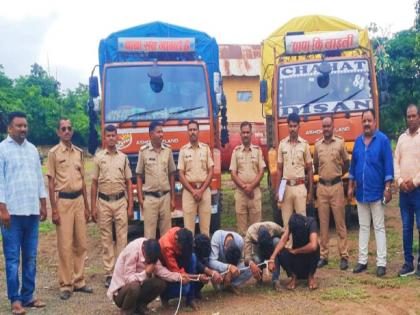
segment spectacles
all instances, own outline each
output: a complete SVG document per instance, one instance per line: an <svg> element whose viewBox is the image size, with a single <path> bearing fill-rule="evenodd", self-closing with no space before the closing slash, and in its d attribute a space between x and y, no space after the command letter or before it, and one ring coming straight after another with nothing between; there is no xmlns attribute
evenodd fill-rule
<svg viewBox="0 0 420 315"><path fill-rule="evenodd" d="M60 128L62 132L63 132L67 131L65 130L72 131L72 127L70 126L66 127L62 127Z"/></svg>

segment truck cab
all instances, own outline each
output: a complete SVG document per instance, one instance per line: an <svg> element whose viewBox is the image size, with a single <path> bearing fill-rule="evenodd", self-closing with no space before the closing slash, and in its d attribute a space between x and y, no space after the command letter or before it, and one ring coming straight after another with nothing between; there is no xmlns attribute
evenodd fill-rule
<svg viewBox="0 0 420 315"><path fill-rule="evenodd" d="M267 120L267 143L268 147L269 185L275 190L280 179L277 174L277 153L279 142L288 135L287 116L291 113L296 113L301 117L300 134L310 145L312 155L315 142L322 137L321 121L324 116L330 115L334 116L335 134L345 139L347 149L351 156L355 139L362 133L361 114L368 109L374 109L378 115L379 109L377 84L376 80L374 58L366 30L348 22L332 17L314 15L295 18L290 21L271 34L262 44L262 60L260 88L260 94ZM281 216L275 200L273 200L273 214L276 221L281 221ZM355 204L353 201L346 209L346 220L350 225L350 216ZM348 174L344 174L343 179L346 189ZM314 175L314 184L318 182L318 175Z"/></svg>
<svg viewBox="0 0 420 315"><path fill-rule="evenodd" d="M189 142L186 123L192 119L198 121L200 130L199 141L206 143L210 146L215 164L214 175L211 183L212 201L212 215L211 230L218 229L220 224L221 200L220 188L221 182L220 159L219 110L225 106L218 62L218 47L215 39L202 32L160 22L154 22L114 33L101 41L99 48L99 65L101 84L101 131L108 124L116 125L118 134L118 149L128 155L133 175L133 183L136 183L135 172L140 148L149 141L148 125L155 120L163 122L164 138L162 142L172 148L176 166L180 148ZM129 239L140 236L143 232L142 222L144 218L135 197L135 218L129 225ZM176 175L176 209L172 212L173 224L182 225L182 211L181 196L183 188Z"/></svg>

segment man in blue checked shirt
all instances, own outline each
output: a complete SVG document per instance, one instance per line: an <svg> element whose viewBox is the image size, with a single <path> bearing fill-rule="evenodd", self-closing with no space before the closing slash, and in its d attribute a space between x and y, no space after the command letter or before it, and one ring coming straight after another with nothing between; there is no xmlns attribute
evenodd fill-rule
<svg viewBox="0 0 420 315"><path fill-rule="evenodd" d="M375 113L372 109L365 111L362 115L362 123L364 133L356 139L353 151L349 176L348 199L352 200L355 189L360 229L359 230L359 254L358 263L353 270L354 273L359 273L367 270L368 254L368 247L370 231L370 222L373 221L377 250L377 268L376 273L379 278L386 274L386 259L387 253L383 201L386 205L392 198L391 189L391 184L393 180L393 157L389 139L383 133L376 129L376 120Z"/></svg>
<svg viewBox="0 0 420 315"><path fill-rule="evenodd" d="M3 241L3 250L5 258L7 289L8 298L11 303L11 310L13 314L25 314L25 307L43 308L46 304L33 297L35 288L36 268L36 260L38 241L38 234L39 220L43 221L47 218L46 201L46 194L38 151L34 145L26 140L27 128L26 114L19 112L11 112L8 118L8 137L0 143L0 212L1 230ZM19 271L20 257L22 257L22 285L19 290Z"/></svg>

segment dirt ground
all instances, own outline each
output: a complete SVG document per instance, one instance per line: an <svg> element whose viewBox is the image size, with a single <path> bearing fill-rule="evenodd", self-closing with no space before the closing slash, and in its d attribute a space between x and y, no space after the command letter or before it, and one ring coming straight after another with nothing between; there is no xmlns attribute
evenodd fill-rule
<svg viewBox="0 0 420 315"><path fill-rule="evenodd" d="M420 280L413 276L406 278L397 278L397 273L402 263L401 224L397 200L394 199L386 210L387 243L388 249L388 265L387 274L382 280L375 277L375 259L376 255L373 230L371 236L368 272L360 275L353 275L351 270L343 271L338 270L337 241L334 231L331 232L331 251L329 265L318 271L316 275L319 281L319 289L310 293L303 281L293 293L283 288L280 292L271 291L269 278L266 274L266 284L261 287L255 286L253 280L243 287L239 296L217 292L209 285L203 289L203 300L199 302L201 309L195 314L210 314L214 315L231 314L385 314L420 314ZM98 230L94 223L89 223L88 232L88 258L86 262L86 282L94 288L94 294L88 295L76 292L68 301L61 301L58 295L56 233L52 224L43 224L43 230L40 234L37 280L37 295L48 304L44 310L29 310L28 314L119 314L117 308L106 298L101 257L101 249ZM10 306L7 299L4 266L4 258L1 252L0 259L0 314L9 314ZM354 228L349 231L350 267L354 266L357 261L357 249L358 229ZM230 227L234 213L231 196L226 198L223 216L227 220L222 220L224 227ZM154 301L150 306L154 314L171 314L175 312L177 300L173 300L169 309L161 309L159 301ZM269 220L271 211L268 207L268 193L264 192L264 218ZM179 314L191 314L192 310L183 306ZM280 279L284 285L287 280L283 271ZM224 181L225 187L231 186L229 182ZM415 248L419 246L416 240Z"/></svg>

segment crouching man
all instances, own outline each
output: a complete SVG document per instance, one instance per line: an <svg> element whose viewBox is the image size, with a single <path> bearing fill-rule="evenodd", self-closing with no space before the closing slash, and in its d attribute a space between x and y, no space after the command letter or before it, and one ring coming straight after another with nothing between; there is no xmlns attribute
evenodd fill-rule
<svg viewBox="0 0 420 315"><path fill-rule="evenodd" d="M237 233L229 231L219 230L213 234L211 241L211 252L209 260L209 264L210 268L222 274L223 276L223 288L236 294L239 293L238 288L239 286L249 280L252 276L250 269L245 267L244 263L240 262L244 245L244 242L241 236Z"/></svg>
<svg viewBox="0 0 420 315"><path fill-rule="evenodd" d="M191 231L185 228L173 227L160 238L159 242L162 250L160 259L163 265L167 267L170 271L178 274L189 280L206 284L210 279L204 274L196 274L196 268L197 260L195 254L193 254L193 235ZM182 296L186 296L186 306L190 307L194 310L198 310L199 307L195 300L201 287L188 282L182 282ZM167 287L160 296L162 302L164 306L168 305L170 299L177 298L179 297L180 288L178 283L167 283Z"/></svg>
<svg viewBox="0 0 420 315"><path fill-rule="evenodd" d="M215 287L221 284L223 280L223 278L219 272L210 268L209 258L211 253L211 240L207 235L203 234L196 234L194 237L194 254L196 257L195 273L207 275ZM194 282L193 284L196 288L195 290L197 299L201 299L201 290L204 285L202 282Z"/></svg>
<svg viewBox="0 0 420 315"><path fill-rule="evenodd" d="M291 217L283 235L270 258L269 266L269 270L272 271L277 267L273 261L277 262L285 269L287 274L291 279L286 288L292 290L296 288L298 279L307 279L309 289L313 290L317 288L317 284L314 275L316 271L320 255L320 249L318 243L318 230L316 222L314 218L294 213ZM292 248L285 248L290 236L292 234Z"/></svg>
<svg viewBox="0 0 420 315"><path fill-rule="evenodd" d="M127 245L118 258L114 270L111 282L107 294L108 298L114 301L117 306L121 309L121 314L145 314L147 311L147 305L166 289L166 281L171 282L181 281L181 277L178 273L170 272L167 268L163 267L158 259L161 253L159 242L153 239L138 238ZM182 283L187 283L188 281L186 277L182 275Z"/></svg>
<svg viewBox="0 0 420 315"><path fill-rule="evenodd" d="M253 223L248 229L245 238L244 254L245 258L245 266L249 266L253 276L257 280L259 284L262 284L262 270L268 266L264 265L258 265L270 259L274 249L279 242L284 230L281 226L273 222L265 221L266 222ZM277 263L275 269L272 275L272 282L273 288L277 290L280 289L280 284L279 280L280 272L280 265Z"/></svg>

